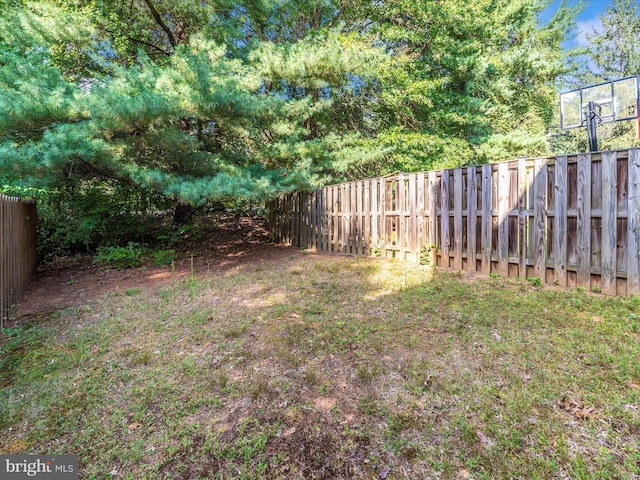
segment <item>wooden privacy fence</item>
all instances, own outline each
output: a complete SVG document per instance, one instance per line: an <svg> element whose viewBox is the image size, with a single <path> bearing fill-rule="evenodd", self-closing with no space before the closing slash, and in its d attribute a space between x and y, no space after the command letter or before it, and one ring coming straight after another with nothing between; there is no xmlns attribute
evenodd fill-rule
<svg viewBox="0 0 640 480"><path fill-rule="evenodd" d="M640 150L634 149L537 159L529 159L444 170L397 175L329 186L313 192L298 192L281 197L270 204L271 240L335 253L402 258L417 261L430 255L437 266L488 274L493 272L508 276L539 277L543 282L566 286L578 286L608 294L640 294Z"/></svg>
<svg viewBox="0 0 640 480"><path fill-rule="evenodd" d="M24 200L14 197L0 196L0 327L4 327L4 321L10 314L22 295L36 267L37 258L36 249L36 234L37 212L36 202L32 200Z"/></svg>

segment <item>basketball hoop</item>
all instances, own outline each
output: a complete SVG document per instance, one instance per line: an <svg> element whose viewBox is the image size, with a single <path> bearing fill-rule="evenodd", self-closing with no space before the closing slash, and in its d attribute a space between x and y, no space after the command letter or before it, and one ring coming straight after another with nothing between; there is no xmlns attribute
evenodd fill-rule
<svg viewBox="0 0 640 480"><path fill-rule="evenodd" d="M589 137L590 151L597 151L597 128L598 124L637 119L637 134L640 139L640 100L638 96L638 76L633 76L614 81L581 88L560 94L560 111L561 129L565 130L582 127L587 127Z"/></svg>

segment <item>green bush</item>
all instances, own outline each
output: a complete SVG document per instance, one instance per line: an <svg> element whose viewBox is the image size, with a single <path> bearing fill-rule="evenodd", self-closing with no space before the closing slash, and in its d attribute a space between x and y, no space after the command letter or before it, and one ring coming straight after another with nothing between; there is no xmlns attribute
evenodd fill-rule
<svg viewBox="0 0 640 480"><path fill-rule="evenodd" d="M141 258L145 252L145 248L139 244L130 241L126 247L116 246L112 246L100 247L94 260L95 263L105 266L110 266L118 268L133 268L139 265Z"/></svg>
<svg viewBox="0 0 640 480"><path fill-rule="evenodd" d="M168 265L172 263L175 260L176 254L175 250L171 249L166 250L161 250L154 252L153 257L153 263L155 266Z"/></svg>

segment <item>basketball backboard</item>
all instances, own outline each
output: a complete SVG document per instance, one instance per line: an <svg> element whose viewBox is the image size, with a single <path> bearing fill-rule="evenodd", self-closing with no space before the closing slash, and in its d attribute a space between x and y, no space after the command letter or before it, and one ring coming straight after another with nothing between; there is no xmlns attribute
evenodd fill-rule
<svg viewBox="0 0 640 480"><path fill-rule="evenodd" d="M638 118L638 76L627 78L574 90L560 94L560 117L562 130L587 126L589 119L589 105L592 101L598 124Z"/></svg>

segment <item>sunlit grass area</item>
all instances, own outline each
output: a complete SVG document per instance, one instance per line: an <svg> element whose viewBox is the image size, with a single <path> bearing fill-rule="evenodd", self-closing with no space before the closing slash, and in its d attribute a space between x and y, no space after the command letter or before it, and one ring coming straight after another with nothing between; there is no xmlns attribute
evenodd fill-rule
<svg viewBox="0 0 640 480"><path fill-rule="evenodd" d="M81 478L175 479L246 478L627 478L640 474L640 298L607 298L582 292L539 287L527 282L503 278L474 278L398 262L297 253L284 261L268 260L216 274L178 279L167 288L127 290L74 310L59 311L30 324L8 330L1 340L0 449L3 453L52 453L80 455Z"/></svg>

